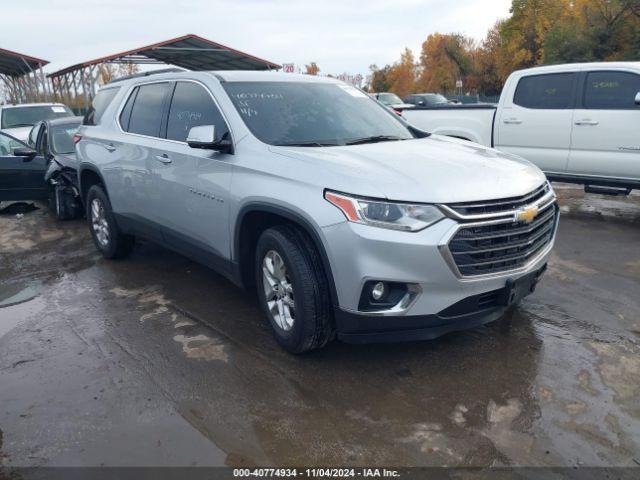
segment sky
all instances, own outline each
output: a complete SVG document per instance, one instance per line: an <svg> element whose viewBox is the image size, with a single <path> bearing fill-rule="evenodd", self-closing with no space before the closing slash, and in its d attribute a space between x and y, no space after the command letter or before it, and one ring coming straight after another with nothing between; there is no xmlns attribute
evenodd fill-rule
<svg viewBox="0 0 640 480"><path fill-rule="evenodd" d="M340 0L299 1L289 0L54 0L3 0L2 5L2 26L0 30L0 47L49 60L51 64L44 69L48 73L73 64L190 33L197 34L217 42L277 63L293 63L301 67L312 61L317 62L323 74L357 73L366 74L371 63L381 66L396 61L405 47L410 47L418 57L421 44L431 32L461 33L480 40L498 19L508 16L511 0L374 0L362 1Z"/></svg>

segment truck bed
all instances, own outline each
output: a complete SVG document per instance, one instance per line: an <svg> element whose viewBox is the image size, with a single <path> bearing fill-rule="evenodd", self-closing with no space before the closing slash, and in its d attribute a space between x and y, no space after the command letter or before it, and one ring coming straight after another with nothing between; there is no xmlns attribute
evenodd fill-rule
<svg viewBox="0 0 640 480"><path fill-rule="evenodd" d="M487 146L492 146L494 118L498 107L488 104L470 104L468 105L451 105L432 107L418 107L410 109L402 109L402 114L407 121L416 127L431 133L450 136L469 140Z"/></svg>

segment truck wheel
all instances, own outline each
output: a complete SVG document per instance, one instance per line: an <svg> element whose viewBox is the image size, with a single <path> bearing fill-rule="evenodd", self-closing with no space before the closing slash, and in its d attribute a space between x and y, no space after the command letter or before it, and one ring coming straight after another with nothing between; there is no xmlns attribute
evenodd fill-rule
<svg viewBox="0 0 640 480"><path fill-rule="evenodd" d="M109 200L103 189L100 185L94 185L89 189L86 202L87 208L86 215L90 225L90 229L92 237L96 246L105 258L112 259L123 258L128 256L133 247L134 241L134 237L120 232L114 218Z"/></svg>
<svg viewBox="0 0 640 480"><path fill-rule="evenodd" d="M283 225L264 230L258 241L256 251L256 280L259 300L262 308L270 323L277 342L288 352L297 354L322 347L334 337L333 317L328 285L320 257L313 244L306 234L292 226Z"/></svg>

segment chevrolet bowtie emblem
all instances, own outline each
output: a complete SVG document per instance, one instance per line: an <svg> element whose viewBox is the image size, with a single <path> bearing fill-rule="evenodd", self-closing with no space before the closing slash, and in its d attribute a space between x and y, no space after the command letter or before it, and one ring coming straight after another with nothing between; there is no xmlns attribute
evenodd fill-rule
<svg viewBox="0 0 640 480"><path fill-rule="evenodd" d="M534 206L517 210L515 214L515 221L523 222L527 223L531 223L535 218L538 215L539 211L538 207Z"/></svg>

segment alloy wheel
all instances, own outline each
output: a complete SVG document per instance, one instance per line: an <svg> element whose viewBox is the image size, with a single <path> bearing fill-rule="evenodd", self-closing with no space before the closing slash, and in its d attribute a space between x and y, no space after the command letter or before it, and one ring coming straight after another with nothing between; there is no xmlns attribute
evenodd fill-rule
<svg viewBox="0 0 640 480"><path fill-rule="evenodd" d="M265 255L262 262L263 280L263 286L268 309L275 323L284 331L289 331L293 327L295 319L295 305L293 291L293 287L290 281L285 264L279 253L274 250L269 250Z"/></svg>
<svg viewBox="0 0 640 480"><path fill-rule="evenodd" d="M91 203L91 221L93 230L100 246L104 248L108 247L110 239L110 233L109 226L107 221L104 207L100 199L94 198Z"/></svg>

